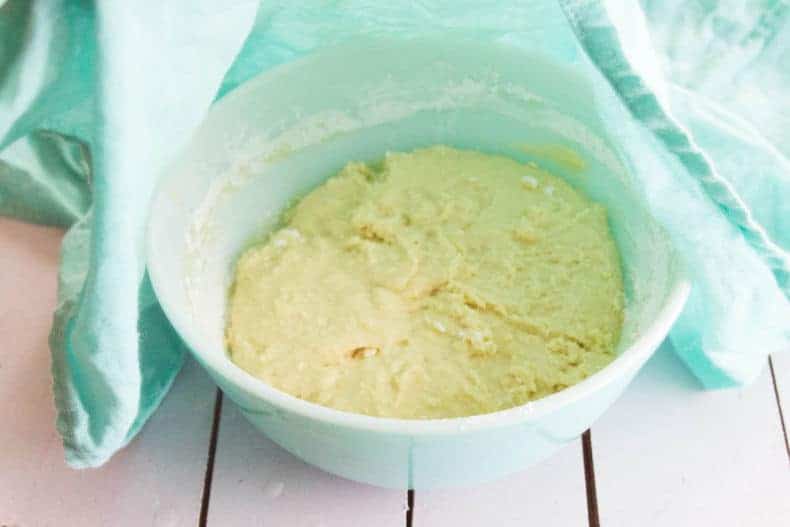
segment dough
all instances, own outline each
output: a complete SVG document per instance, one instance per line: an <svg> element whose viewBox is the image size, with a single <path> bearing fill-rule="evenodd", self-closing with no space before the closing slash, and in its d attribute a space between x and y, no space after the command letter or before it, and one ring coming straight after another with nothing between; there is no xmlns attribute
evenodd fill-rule
<svg viewBox="0 0 790 527"><path fill-rule="evenodd" d="M408 153L390 153L378 164L351 163L284 213L283 227L271 235L265 244L248 249L238 261L230 294L226 336L230 356L237 365L276 388L300 398L337 409L376 416L419 419L467 416L502 410L548 395L582 380L612 361L623 318L623 289L618 253L610 234L605 211L563 181L532 164L525 165L508 158L437 146Z"/></svg>

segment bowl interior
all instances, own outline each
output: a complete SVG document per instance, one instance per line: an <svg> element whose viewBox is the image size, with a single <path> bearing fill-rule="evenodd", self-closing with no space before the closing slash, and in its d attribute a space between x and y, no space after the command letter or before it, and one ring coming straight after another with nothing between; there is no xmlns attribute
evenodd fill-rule
<svg viewBox="0 0 790 527"><path fill-rule="evenodd" d="M495 46L444 39L440 41L361 41L315 54L253 79L215 105L189 144L166 173L154 200L149 227L149 269L157 294L170 320L204 363L230 362L223 347L224 315L234 261L251 241L263 237L277 223L279 214L293 198L303 194L337 172L349 160L378 160L388 151L404 151L437 143L505 155L521 161L536 161L608 207L610 224L620 250L626 285L626 319L619 350L627 350L656 319L681 279L677 260L665 234L648 213L639 189L596 113L591 87L579 73L539 56Z"/></svg>

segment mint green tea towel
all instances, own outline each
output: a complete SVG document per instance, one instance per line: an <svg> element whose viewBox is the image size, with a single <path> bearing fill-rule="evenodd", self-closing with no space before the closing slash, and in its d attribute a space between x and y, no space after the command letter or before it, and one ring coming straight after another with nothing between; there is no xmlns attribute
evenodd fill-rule
<svg viewBox="0 0 790 527"><path fill-rule="evenodd" d="M402 37L448 32L546 53L587 71L596 88L598 108L622 146L621 154L638 177L653 212L684 253L695 284L687 306L671 335L678 352L707 388L749 383L764 366L766 354L790 348L789 258L790 238L790 98L784 93L790 82L790 14L785 1L712 0L622 2L618 0L436 1L430 2L347 0L341 2L225 1L0 0L0 214L70 228L63 242L58 306L50 339L58 423L70 465L77 467L98 466L130 441L164 397L184 358L184 348L160 310L144 272L143 240L147 206L158 174L200 121L213 100L258 73L361 33Z"/></svg>
<svg viewBox="0 0 790 527"><path fill-rule="evenodd" d="M634 119L622 119L620 108L602 104L602 110L625 127L612 127L630 149L634 164L648 159L647 147L667 154L671 175L658 165L648 177L641 177L655 216L668 228L675 242L685 255L694 285L686 306L670 335L676 351L706 387L717 388L751 382L765 366L765 355L790 349L790 174L789 170L790 98L785 94L790 77L790 7L785 2L728 0L712 1L629 2L588 0L561 0L581 44ZM652 137L642 142L636 138L647 130Z"/></svg>
<svg viewBox="0 0 790 527"><path fill-rule="evenodd" d="M9 0L0 7L0 149L0 212L37 222L72 226L63 242L58 305L50 339L58 429L63 438L68 463L75 467L99 466L134 436L163 398L184 360L184 348L156 302L145 274L143 247L147 206L157 176L169 156L185 142L215 97L224 74L240 48L254 20L258 3L247 1L118 1Z"/></svg>

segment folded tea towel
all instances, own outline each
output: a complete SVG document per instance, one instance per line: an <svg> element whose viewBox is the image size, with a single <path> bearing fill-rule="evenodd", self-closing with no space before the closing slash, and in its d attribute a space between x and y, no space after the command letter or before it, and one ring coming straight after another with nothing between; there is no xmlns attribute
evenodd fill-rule
<svg viewBox="0 0 790 527"><path fill-rule="evenodd" d="M62 435L68 463L75 467L99 466L134 436L166 394L183 361L185 349L159 307L144 272L144 225L156 175L169 156L185 142L212 102L227 69L242 46L256 15L257 1L134 1L8 0L0 8L0 212L28 220L66 226L73 223L64 240L59 280L59 300L50 340L58 430Z"/></svg>
<svg viewBox="0 0 790 527"><path fill-rule="evenodd" d="M693 278L692 296L670 336L680 355L707 388L749 383L763 368L767 354L790 348L790 258L790 99L782 92L790 82L790 10L784 1L708 0L704 1L534 0L523 2L437 0L433 2L355 0L328 2L170 0L125 2L108 0L0 0L0 213L29 221L70 227L63 243L58 304L50 340L58 421L69 464L76 467L98 466L133 438L166 393L184 358L184 348L162 313L144 273L143 238L146 209L158 172L200 121L213 100L255 74L360 33L405 36L445 31L547 53L588 71L597 92L599 109L626 146L622 152L639 176L652 209L682 251Z"/></svg>

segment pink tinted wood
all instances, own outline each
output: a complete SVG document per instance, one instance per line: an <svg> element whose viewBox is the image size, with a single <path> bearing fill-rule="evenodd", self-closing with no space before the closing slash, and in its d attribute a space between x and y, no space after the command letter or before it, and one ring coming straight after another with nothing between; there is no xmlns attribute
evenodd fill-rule
<svg viewBox="0 0 790 527"><path fill-rule="evenodd" d="M89 526L168 526L196 525L199 512L215 390L207 376L191 360L175 382L172 392L138 438L101 469L76 471L65 466L60 440L54 428L55 416L51 391L50 358L47 339L56 297L56 273L61 232L54 229L30 226L0 218L0 412L0 525L32 527L76 525Z"/></svg>
<svg viewBox="0 0 790 527"><path fill-rule="evenodd" d="M601 524L609 527L731 525L774 527L790 525L790 472L771 379L767 368L753 386L743 388L703 392L697 382L675 356L669 345L665 344L648 364L626 393L592 429L592 437Z"/></svg>
<svg viewBox="0 0 790 527"><path fill-rule="evenodd" d="M406 491L388 490L369 486L342 479L305 464L277 446L250 425L232 402L224 397L216 454L208 521L208 525L256 525L299 527L401 527L405 525Z"/></svg>
<svg viewBox="0 0 790 527"><path fill-rule="evenodd" d="M787 352L773 355L772 357L773 367L777 388L786 419L790 410L790 349Z"/></svg>
<svg viewBox="0 0 790 527"><path fill-rule="evenodd" d="M587 524L586 493L581 443L578 439L545 461L522 472L493 483L467 489L417 492L415 498L414 527L475 527L488 525L502 527L547 526L582 526Z"/></svg>
<svg viewBox="0 0 790 527"><path fill-rule="evenodd" d="M787 352L773 355L772 358L774 374L776 379L777 390L780 398L786 419L790 410L790 349Z"/></svg>

